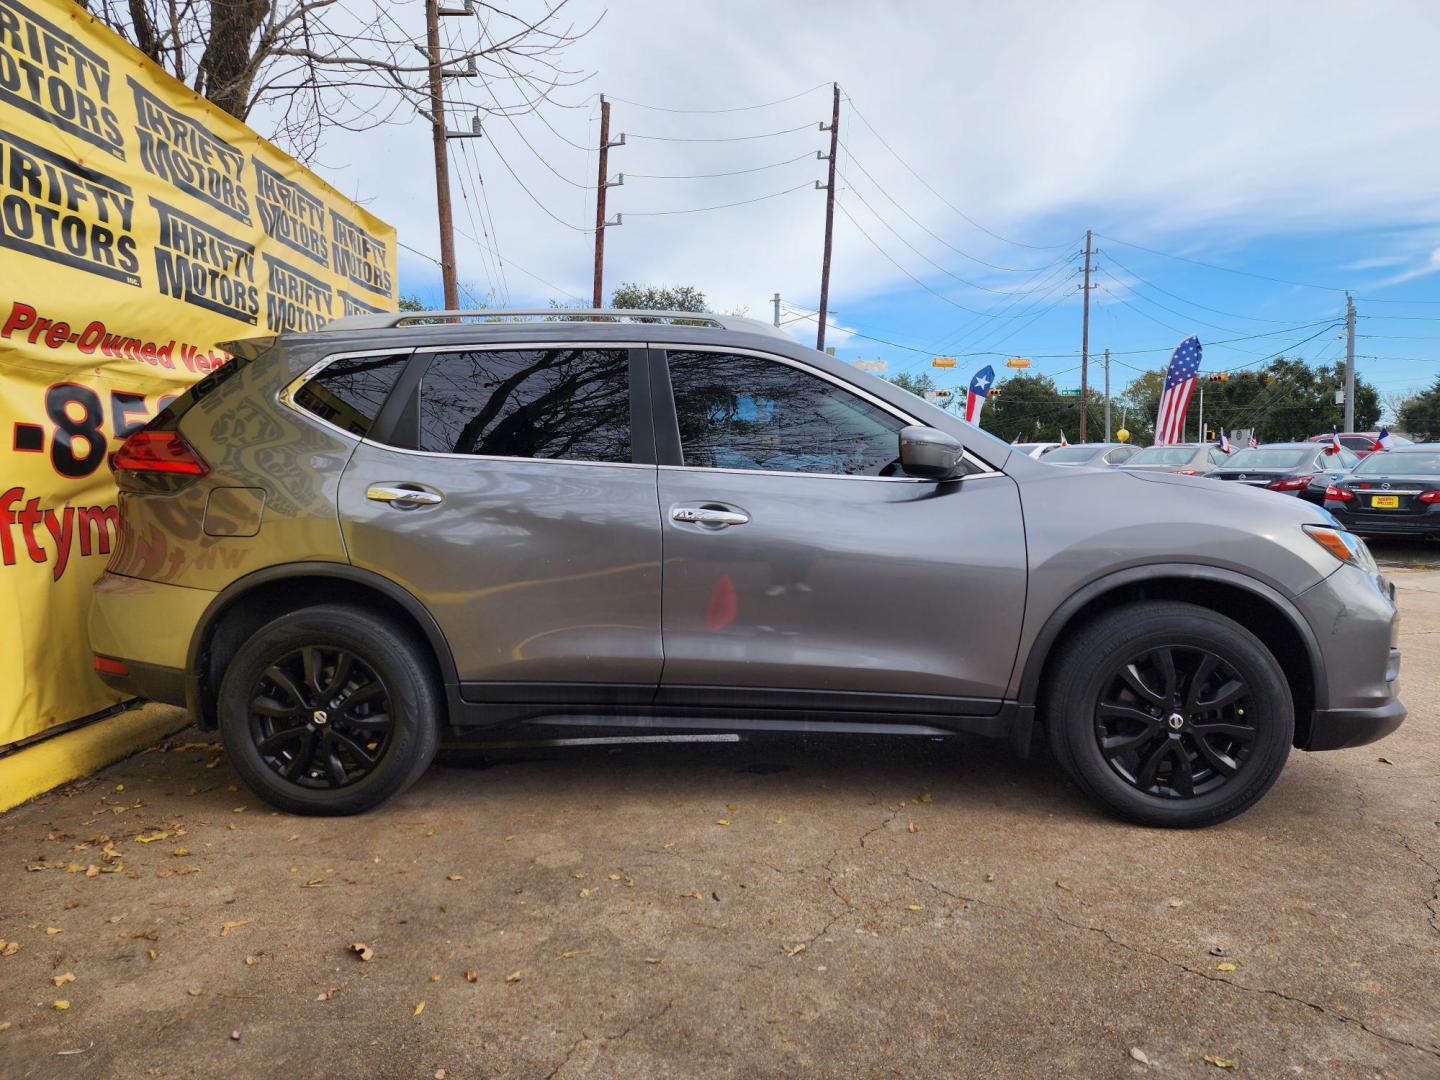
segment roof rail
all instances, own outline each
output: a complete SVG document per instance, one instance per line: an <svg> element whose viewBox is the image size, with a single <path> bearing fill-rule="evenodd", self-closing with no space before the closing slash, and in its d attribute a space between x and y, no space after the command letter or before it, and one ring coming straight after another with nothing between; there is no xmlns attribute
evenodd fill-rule
<svg viewBox="0 0 1440 1080"><path fill-rule="evenodd" d="M782 330L769 323L737 316L677 311L657 311L638 309L554 308L528 309L475 309L407 311L359 314L331 320L320 328L324 332L386 329L422 322L480 320L488 323L523 321L529 319L569 322L579 321L634 322L697 325L717 329L764 334L789 338Z"/></svg>

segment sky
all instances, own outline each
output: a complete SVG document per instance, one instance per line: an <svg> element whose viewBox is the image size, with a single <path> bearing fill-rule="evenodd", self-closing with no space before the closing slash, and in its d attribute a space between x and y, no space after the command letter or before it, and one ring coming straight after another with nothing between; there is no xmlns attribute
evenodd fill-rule
<svg viewBox="0 0 1440 1080"><path fill-rule="evenodd" d="M1084 233L1092 230L1091 385L1102 385L1101 353L1110 348L1115 393L1193 332L1202 339L1206 372L1260 363L1277 352L1315 362L1342 359L1345 289L1356 296L1358 371L1388 396L1430 386L1440 374L1440 122L1439 5L1419 2L1169 3L805 2L572 0L565 10L576 23L600 22L564 59L590 78L558 93L542 115L486 118L484 139L450 141L462 299L515 307L590 300L600 92L612 100L610 174L607 214L624 222L606 231L606 291L621 281L698 286L714 309L770 320L778 291L787 330L813 345L825 214L824 181L832 82L842 91L828 342L842 359L884 359L887 373L930 371L934 355L961 357L940 383L962 385L974 369L1021 355L1064 387L1079 385ZM401 291L440 306L430 128L421 117L373 132L331 134L315 167L328 181L398 228ZM445 38L460 50L479 33L474 18L444 19ZM415 0L389 5L395 20L423 34L423 6ZM481 101L491 88L454 81L451 96ZM458 107L451 127L469 127Z"/></svg>

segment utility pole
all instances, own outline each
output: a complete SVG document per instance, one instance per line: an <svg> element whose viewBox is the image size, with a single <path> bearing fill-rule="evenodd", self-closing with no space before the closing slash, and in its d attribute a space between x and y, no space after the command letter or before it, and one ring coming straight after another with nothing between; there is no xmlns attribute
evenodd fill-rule
<svg viewBox="0 0 1440 1080"><path fill-rule="evenodd" d="M830 136L830 151L828 157L828 180L824 187L827 193L821 281L818 317L817 350L824 351L832 248L837 151L840 113L840 92L837 82L832 84L833 88L832 120L828 129ZM819 130L827 130L822 121ZM816 180L817 189L822 187Z"/></svg>
<svg viewBox="0 0 1440 1080"><path fill-rule="evenodd" d="M1083 305L1082 326L1081 404L1079 424L1079 440L1082 444L1087 441L1088 376L1088 331L1090 299L1089 301L1092 248L1092 231L1087 228L1084 258Z"/></svg>
<svg viewBox="0 0 1440 1080"><path fill-rule="evenodd" d="M1197 438L1197 442L1206 442L1206 430L1204 422L1204 403L1205 381L1197 379L1199 392L1199 402L1198 423L1199 429ZM1182 442L1183 440L1183 430L1182 432Z"/></svg>
<svg viewBox="0 0 1440 1080"><path fill-rule="evenodd" d="M1111 440L1111 405L1110 382L1110 351L1107 347L1104 353L1104 384L1105 402L1104 406L1105 426L1105 432L1104 441L1108 444Z"/></svg>
<svg viewBox="0 0 1440 1080"><path fill-rule="evenodd" d="M774 314L773 318L774 326L778 328L781 326L781 296L777 291L773 297L772 301L774 308Z"/></svg>
<svg viewBox="0 0 1440 1080"><path fill-rule="evenodd" d="M608 170L610 104L602 93L600 97L601 109L598 155L598 169L596 193L596 216L594 240L594 260L592 308L603 308L603 265L604 257L606 197Z"/></svg>
<svg viewBox="0 0 1440 1080"><path fill-rule="evenodd" d="M425 0L432 129L441 265L445 309L454 310L459 308L451 201L448 170L448 152L445 121L442 63L440 51L439 12L438 0Z"/></svg>
<svg viewBox="0 0 1440 1080"><path fill-rule="evenodd" d="M1351 296L1347 291L1346 296L1346 355L1345 370L1343 428L1346 432L1354 430L1354 396L1355 390L1354 353L1356 312Z"/></svg>

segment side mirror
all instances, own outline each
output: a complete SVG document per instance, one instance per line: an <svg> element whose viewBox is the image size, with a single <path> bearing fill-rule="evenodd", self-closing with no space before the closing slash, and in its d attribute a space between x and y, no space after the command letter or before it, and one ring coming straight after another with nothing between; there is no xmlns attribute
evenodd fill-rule
<svg viewBox="0 0 1440 1080"><path fill-rule="evenodd" d="M900 463L905 472L912 477L940 481L951 479L962 472L964 450L962 444L950 435L936 429L917 425L904 427L898 434Z"/></svg>

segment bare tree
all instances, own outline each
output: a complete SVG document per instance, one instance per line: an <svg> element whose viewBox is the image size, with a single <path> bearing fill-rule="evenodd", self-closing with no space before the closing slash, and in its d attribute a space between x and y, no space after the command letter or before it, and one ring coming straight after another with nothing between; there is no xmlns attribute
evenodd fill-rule
<svg viewBox="0 0 1440 1080"><path fill-rule="evenodd" d="M313 159L326 127L360 130L409 119L429 105L429 60L419 44L425 37L423 4L378 0L116 0L81 0L99 19L182 82L240 121L262 114L270 137L304 162ZM603 14L587 25L578 25L564 15L570 0L519 0L504 7L479 0L450 0L474 15L474 19L445 19L453 44L441 50L445 69L470 72L485 88L484 102L451 79L446 107L512 116L555 104L555 93L584 81L588 74L562 66L566 48L590 32Z"/></svg>

